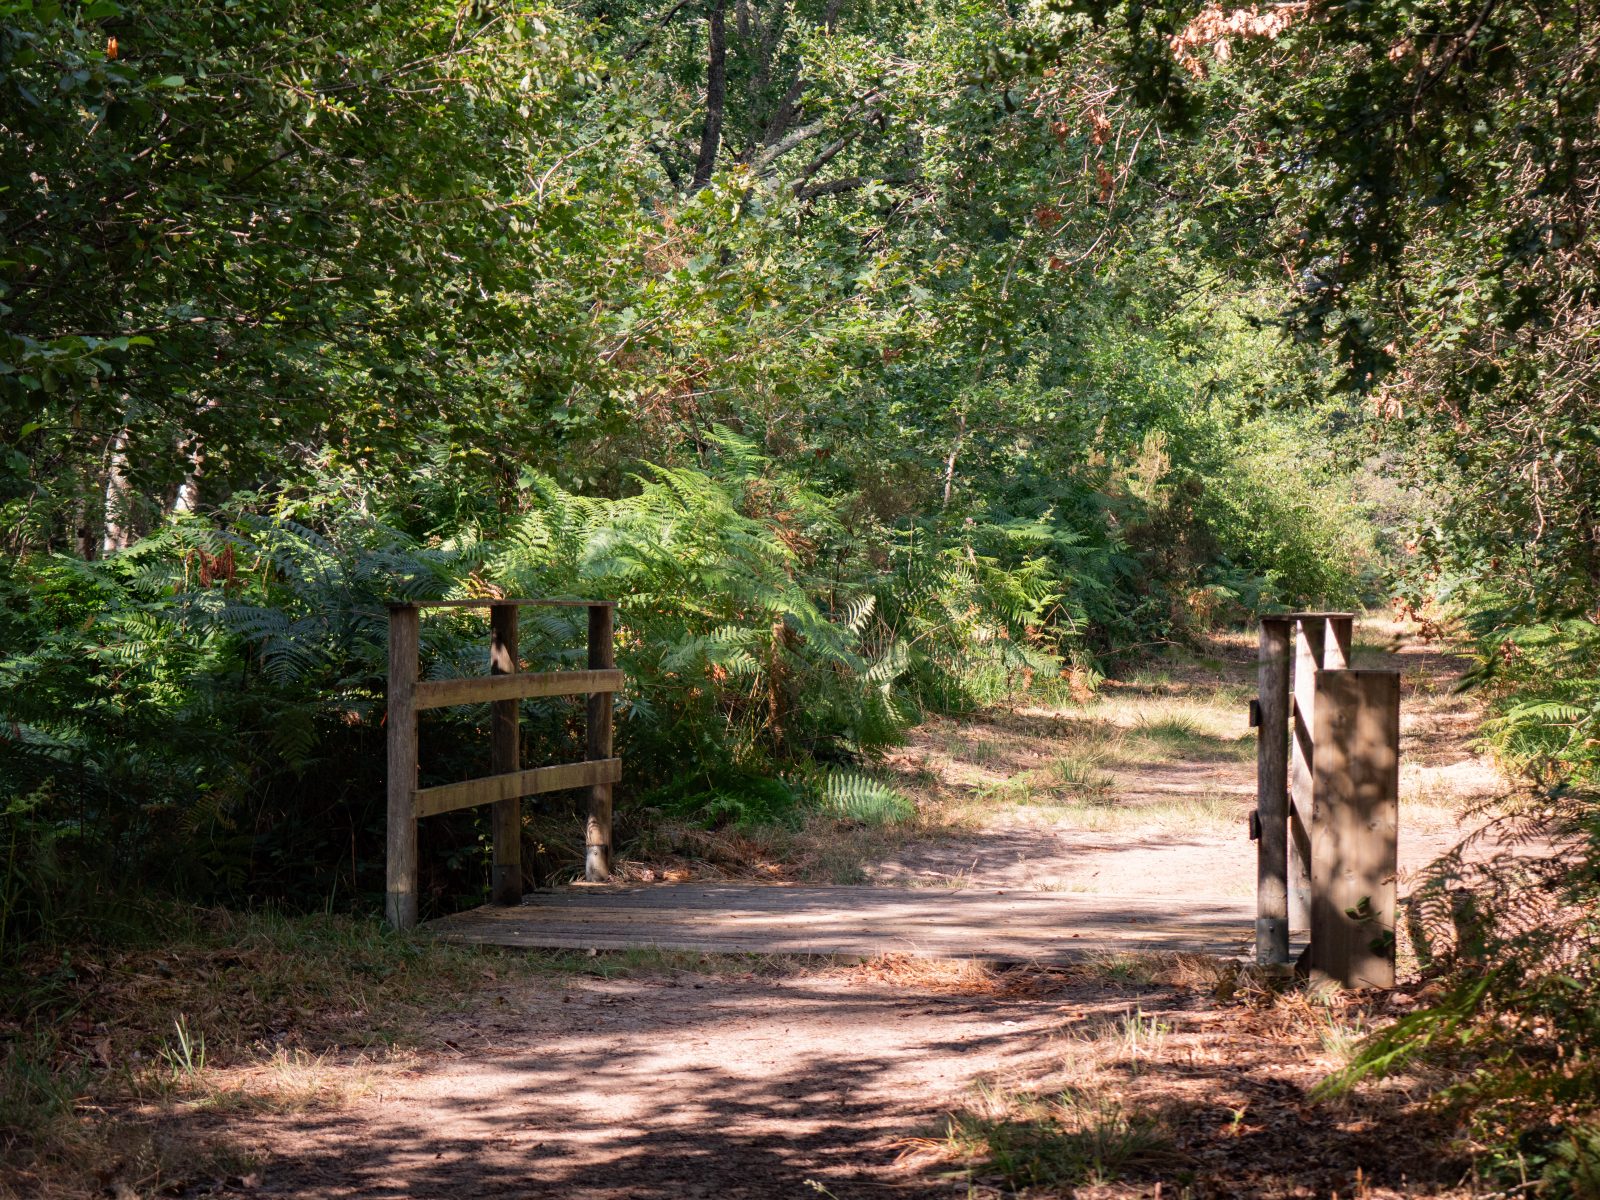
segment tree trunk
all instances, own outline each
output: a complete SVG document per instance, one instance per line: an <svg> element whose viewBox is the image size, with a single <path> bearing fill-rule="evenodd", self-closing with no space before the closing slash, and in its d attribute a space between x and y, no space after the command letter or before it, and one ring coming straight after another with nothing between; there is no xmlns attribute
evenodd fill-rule
<svg viewBox="0 0 1600 1200"><path fill-rule="evenodd" d="M954 477L958 456L966 433L967 421L965 411L958 413L958 424L957 433L947 459L943 486L942 505L947 509L952 498Z"/></svg>
<svg viewBox="0 0 1600 1200"><path fill-rule="evenodd" d="M126 474L129 431L125 426L112 440L108 461L103 508L103 530L100 547L103 554L109 554L131 545L134 539L131 522L132 489Z"/></svg>
<svg viewBox="0 0 1600 1200"><path fill-rule="evenodd" d="M721 141L726 87L726 61L725 0L715 0L708 16L709 34L709 51L705 116L698 157L690 190L697 191L707 186L713 174Z"/></svg>

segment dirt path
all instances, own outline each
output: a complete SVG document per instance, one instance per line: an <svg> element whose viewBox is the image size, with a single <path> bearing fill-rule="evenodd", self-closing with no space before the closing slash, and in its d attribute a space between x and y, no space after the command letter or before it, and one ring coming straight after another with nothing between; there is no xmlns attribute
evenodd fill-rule
<svg viewBox="0 0 1600 1200"><path fill-rule="evenodd" d="M866 867L871 883L925 887L1004 887L1119 895L1250 896L1255 886L1255 852L1246 830L1255 790L1255 738L1247 723L1246 705L1255 688L1255 648L1248 640L1236 636L1214 643L1212 656L1107 687L1102 696L1080 707L1018 710L959 723L942 719L923 726L893 763L903 779L950 810L957 833L907 844ZM1476 825L1462 810L1495 794L1502 781L1470 748L1479 714L1454 688L1466 664L1431 646L1404 640L1401 630L1386 623L1364 622L1359 630L1354 666L1399 668L1403 687L1400 863L1402 884Z"/></svg>
<svg viewBox="0 0 1600 1200"><path fill-rule="evenodd" d="M1217 964L1112 961L1065 973L993 974L973 965L881 960L862 965L650 958L596 963L595 974L488 982L471 1009L415 1031L424 1048L412 1058L364 1067L338 1055L316 1065L343 1100L324 1110L255 1113L196 1109L181 1120L246 1148L257 1164L247 1175L186 1191L293 1197L835 1197L1036 1195L1222 1197L1459 1195L1460 1166L1429 1148L1427 1125L1410 1110L1406 1080L1353 1106L1309 1101L1307 1090L1336 1066L1379 1009L1274 998ZM1131 681L1091 705L926 726L896 765L927 802L943 806L935 840L906 840L864 870L873 882L940 887L974 884L1184 895L1248 892L1254 859L1243 829L1254 757L1242 710L1251 670L1243 645L1222 645L1220 660ZM1407 648L1403 857L1412 868L1455 838L1460 804L1493 787L1494 775L1469 752L1473 712L1449 691L1451 662L1422 648Z"/></svg>
<svg viewBox="0 0 1600 1200"><path fill-rule="evenodd" d="M1429 1156L1425 1126L1402 1114L1403 1092L1380 1093L1357 1108L1310 1105L1306 1091L1340 1061L1326 1049L1332 1032L1357 1028L1344 1013L1275 1013L1204 969L1179 963L1152 980L1127 963L1069 975L986 975L974 969L879 961L865 966L793 969L775 977L729 970L646 972L621 980L581 979L559 987L488 991L478 1012L435 1022L422 1032L434 1046L406 1068L375 1069L362 1095L329 1112L234 1118L214 1127L250 1149L260 1162L247 1176L186 1191L285 1197L469 1197L686 1198L1001 1196L1032 1180L1032 1195L1224 1197L1455 1195L1460 1165ZM1077 1147L1087 1137L1095 1147L1091 1168L1049 1151L1019 1161L986 1162L998 1138ZM1039 1113L1036 1098L1067 1109Z"/></svg>
<svg viewBox="0 0 1600 1200"><path fill-rule="evenodd" d="M276 1164L262 1171L259 1195L376 1196L756 1197L809 1194L805 1180L816 1179L838 1196L949 1193L894 1166L902 1137L935 1118L978 1075L1001 1072L1035 1054L1051 1028L1050 1010L1031 999L918 994L844 970L773 978L735 974L648 974L623 981L583 980L550 992L501 992L485 997L487 1012L436 1025L426 1032L447 1047L404 1074L384 1076L372 1096L324 1119L272 1119L252 1125L249 1137L280 1146Z"/></svg>

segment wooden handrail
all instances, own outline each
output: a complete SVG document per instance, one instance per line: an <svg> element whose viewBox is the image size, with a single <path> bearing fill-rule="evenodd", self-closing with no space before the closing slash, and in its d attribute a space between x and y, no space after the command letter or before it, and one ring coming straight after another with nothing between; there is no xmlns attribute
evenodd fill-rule
<svg viewBox="0 0 1600 1200"><path fill-rule="evenodd" d="M496 904L518 904L523 885L521 797L582 786L589 790L585 840L585 876L593 882L610 876L612 789L621 776L621 760L613 756L612 713L615 695L625 685L624 673L614 667L613 641L615 601L512 599L395 602L388 606L390 630L387 723L388 757L388 837L386 911L392 925L409 929L418 919L417 823L420 818L482 804L492 804L493 853L490 894ZM491 704L491 775L439 787L418 788L418 713L431 708L476 703ZM490 614L489 676L425 681L419 679L420 608L489 608ZM521 769L518 702L528 697L586 695L586 762ZM588 670L525 673L519 670L517 609L543 605L588 609Z"/></svg>
<svg viewBox="0 0 1600 1200"><path fill-rule="evenodd" d="M390 610L459 607L463 608L482 607L519 607L542 606L596 608L616 608L618 601L571 599L512 599L487 598L483 599L459 599L404 601L389 602L387 606Z"/></svg>
<svg viewBox="0 0 1600 1200"><path fill-rule="evenodd" d="M624 684L624 674L619 670L586 670L495 675L420 682L415 687L415 707L419 710L459 705L541 697L582 695L620 692Z"/></svg>
<svg viewBox="0 0 1600 1200"><path fill-rule="evenodd" d="M487 803L493 803L549 792L619 782L621 777L621 759L613 757L609 759L548 766L480 777L458 783L417 790L414 794L416 815L420 818Z"/></svg>

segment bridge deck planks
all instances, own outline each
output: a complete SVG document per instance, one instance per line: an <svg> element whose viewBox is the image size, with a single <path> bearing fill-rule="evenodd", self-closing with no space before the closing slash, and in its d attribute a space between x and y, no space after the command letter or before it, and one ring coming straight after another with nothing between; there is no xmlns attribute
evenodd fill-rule
<svg viewBox="0 0 1600 1200"><path fill-rule="evenodd" d="M926 957L1022 962L1067 962L1091 954L1125 952L1182 952L1240 958L1253 950L1255 911L1251 900L1108 896L981 889L921 889L696 883L648 885L585 885L531 894L519 906L479 908L430 922L427 929L443 940L512 947L585 950L656 949L706 952L867 957L896 952Z"/></svg>

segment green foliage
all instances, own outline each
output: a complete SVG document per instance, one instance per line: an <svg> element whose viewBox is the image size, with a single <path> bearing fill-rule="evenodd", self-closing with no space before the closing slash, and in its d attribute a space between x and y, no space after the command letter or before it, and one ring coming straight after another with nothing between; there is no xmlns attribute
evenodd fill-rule
<svg viewBox="0 0 1600 1200"><path fill-rule="evenodd" d="M820 784L820 803L824 811L840 819L867 825L892 824L907 820L915 810L912 802L898 790L870 776L856 772L833 770L823 775Z"/></svg>
<svg viewBox="0 0 1600 1200"><path fill-rule="evenodd" d="M1496 712L1485 725L1485 734L1495 751L1510 768L1552 786L1593 786L1600 782L1600 624L1587 620L1571 619L1502 626L1487 612L1480 618L1486 626L1480 676L1497 694Z"/></svg>
<svg viewBox="0 0 1600 1200"><path fill-rule="evenodd" d="M115 558L90 563L64 556L21 560L6 578L4 683L7 864L1 917L6 937L69 936L67 913L155 883L203 898L280 895L299 903L366 904L378 889L388 600L480 594L486 585L530 595L578 595L622 600L617 659L630 681L619 711L618 747L630 765L622 798L712 824L786 823L808 808L853 821L888 822L910 815L905 798L867 777L836 768L869 759L896 740L918 711L906 689L912 661L947 694L971 689L954 648L976 628L1019 641L1049 590L1039 563L1023 558L1011 571L993 555L928 592L932 613L897 600L895 625L880 599L896 582L872 566L893 548L850 539L828 502L729 433L708 470L655 468L619 500L584 499L538 477L527 480L523 510L500 541L437 537L425 546L371 515L376 497L350 497L337 475L316 492L281 495L270 518L252 511L178 520ZM425 783L480 773L487 710L461 709L427 717ZM482 615L431 609L422 624L423 673L430 678L481 673ZM533 668L570 667L582 652L581 610L534 610L523 620L522 657ZM558 761L571 757L573 702L564 699L524 704L525 760ZM426 856L434 894L476 893L476 859ZM905 645L917 636L946 653L941 661ZM942 623L957 610L965 624L952 634ZM57 869L67 856L95 869ZM167 854L175 840L193 852Z"/></svg>

